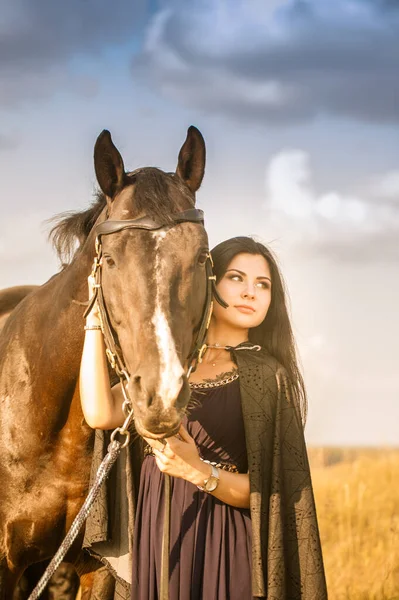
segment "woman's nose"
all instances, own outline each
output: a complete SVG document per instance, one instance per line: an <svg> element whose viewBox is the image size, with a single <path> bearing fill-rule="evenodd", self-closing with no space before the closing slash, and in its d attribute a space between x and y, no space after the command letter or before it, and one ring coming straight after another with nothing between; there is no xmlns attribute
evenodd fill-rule
<svg viewBox="0 0 399 600"><path fill-rule="evenodd" d="M252 286L249 285L243 290L242 295L243 298L247 298L254 299L255 297L255 288Z"/></svg>

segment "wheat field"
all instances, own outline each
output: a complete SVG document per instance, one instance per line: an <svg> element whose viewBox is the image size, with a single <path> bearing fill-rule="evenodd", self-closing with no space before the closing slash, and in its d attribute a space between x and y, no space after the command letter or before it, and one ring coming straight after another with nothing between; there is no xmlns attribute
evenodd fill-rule
<svg viewBox="0 0 399 600"><path fill-rule="evenodd" d="M329 600L399 600L399 450L319 448L309 450L312 474L329 595Z"/></svg>
<svg viewBox="0 0 399 600"><path fill-rule="evenodd" d="M310 448L309 452L327 580L329 600L399 600L399 450L326 448Z"/></svg>

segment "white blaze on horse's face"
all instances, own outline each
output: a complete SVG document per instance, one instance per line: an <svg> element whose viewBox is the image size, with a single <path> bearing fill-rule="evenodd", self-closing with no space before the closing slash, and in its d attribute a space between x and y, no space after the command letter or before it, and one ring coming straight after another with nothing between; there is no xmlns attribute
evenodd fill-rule
<svg viewBox="0 0 399 600"><path fill-rule="evenodd" d="M159 231L152 234L156 242L155 255L155 263L154 267L155 271L156 293L155 310L152 320L155 330L155 335L159 353L160 369L160 381L157 393L163 404L165 409L170 408L173 403L176 399L182 386L182 376L185 374L176 351L175 343L164 310L162 306L160 292L162 280L162 262L159 251L162 241L167 235L167 231Z"/></svg>

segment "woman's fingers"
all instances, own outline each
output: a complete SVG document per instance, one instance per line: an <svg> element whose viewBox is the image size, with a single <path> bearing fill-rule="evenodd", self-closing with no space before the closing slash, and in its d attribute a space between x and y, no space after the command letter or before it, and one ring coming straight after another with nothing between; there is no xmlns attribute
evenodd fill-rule
<svg viewBox="0 0 399 600"><path fill-rule="evenodd" d="M166 456L165 458L164 453L159 450L155 448L153 448L154 455L163 465L165 462Z"/></svg>
<svg viewBox="0 0 399 600"><path fill-rule="evenodd" d="M162 440L158 440L150 438L143 437L143 438L147 443L149 445L154 449L156 449L162 452L165 449L166 445Z"/></svg>
<svg viewBox="0 0 399 600"><path fill-rule="evenodd" d="M188 442L188 443L193 441L193 439L183 425L181 425L179 430L179 434L181 437L183 441Z"/></svg>

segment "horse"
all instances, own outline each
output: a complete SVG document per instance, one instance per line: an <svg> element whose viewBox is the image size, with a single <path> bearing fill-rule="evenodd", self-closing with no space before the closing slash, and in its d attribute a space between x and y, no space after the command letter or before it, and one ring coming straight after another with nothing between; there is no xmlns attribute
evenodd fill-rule
<svg viewBox="0 0 399 600"><path fill-rule="evenodd" d="M189 398L187 374L190 351L202 326L208 291L207 273L208 241L203 223L189 215L195 214L195 195L202 182L205 166L205 145L201 132L191 126L179 153L175 173L167 173L155 167L144 167L126 173L122 157L106 129L99 136L94 147L94 166L100 190L94 203L86 211L66 215L52 230L53 241L64 264L60 272L25 297L8 316L0 335L0 480L2 484L0 503L0 600L9 600L21 575L29 565L47 560L54 554L80 508L88 491L94 432L86 423L81 408L78 380L84 338L83 313L87 298L87 279L92 270L98 228L124 221L143 225L117 229L102 237L102 289L110 326L129 373L128 391L135 414L135 428L138 434L156 438L176 433ZM82 533L67 554L66 560L75 564L81 553ZM82 597L89 597L82 589Z"/></svg>

